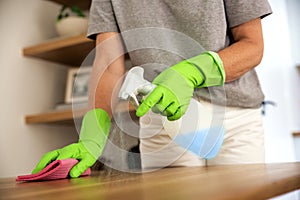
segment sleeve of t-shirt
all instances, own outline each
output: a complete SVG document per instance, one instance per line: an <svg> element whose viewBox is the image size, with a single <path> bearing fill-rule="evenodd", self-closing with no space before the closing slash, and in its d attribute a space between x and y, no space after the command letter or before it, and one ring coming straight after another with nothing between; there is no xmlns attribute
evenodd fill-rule
<svg viewBox="0 0 300 200"><path fill-rule="evenodd" d="M87 37L92 39L96 39L97 34L105 32L119 32L119 30L116 22L115 17L113 10L112 5L110 0L93 0L90 8L89 19L89 24L87 33Z"/></svg>
<svg viewBox="0 0 300 200"><path fill-rule="evenodd" d="M224 0L227 18L229 26L229 28L231 28L239 25L259 17L262 18L272 13L272 9L267 0Z"/></svg>

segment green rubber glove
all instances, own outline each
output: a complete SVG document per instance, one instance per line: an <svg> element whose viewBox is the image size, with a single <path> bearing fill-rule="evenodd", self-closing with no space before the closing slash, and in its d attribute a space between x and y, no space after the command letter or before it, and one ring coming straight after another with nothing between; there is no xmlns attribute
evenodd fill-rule
<svg viewBox="0 0 300 200"><path fill-rule="evenodd" d="M136 114L139 118L144 115L152 108L152 111L167 116L168 120L177 120L184 114L187 109L193 94L195 88L198 88L223 85L225 81L225 73L222 61L221 60L217 53L208 51L189 59L182 61L175 65L165 70L154 79L152 83L158 86L146 97L146 98L137 109Z"/></svg>
<svg viewBox="0 0 300 200"><path fill-rule="evenodd" d="M111 122L107 112L101 109L93 109L85 114L82 124L79 141L78 143L71 144L61 149L59 149L46 153L39 162L36 167L32 172L32 174L38 173L40 171L54 160L60 160L70 158L74 158L79 161L70 171L69 175L73 178L80 176L83 172L93 165L101 154L104 148L110 129Z"/></svg>

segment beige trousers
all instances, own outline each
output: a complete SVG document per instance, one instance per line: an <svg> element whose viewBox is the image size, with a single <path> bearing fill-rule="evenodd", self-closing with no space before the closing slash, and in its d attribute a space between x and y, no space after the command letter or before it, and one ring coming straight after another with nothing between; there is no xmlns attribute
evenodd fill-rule
<svg viewBox="0 0 300 200"><path fill-rule="evenodd" d="M222 147L217 156L209 160L205 160L200 158L196 155L188 151L175 143L163 127L162 118L161 116L150 111L140 119L140 146L142 166L143 169L153 169L171 166L193 166L216 165L233 164L256 163L264 163L264 140L261 110L259 109L245 109L233 107L222 107L211 104L207 102L201 102L202 105L209 109L218 108L223 109L223 125L225 129L224 140Z"/></svg>

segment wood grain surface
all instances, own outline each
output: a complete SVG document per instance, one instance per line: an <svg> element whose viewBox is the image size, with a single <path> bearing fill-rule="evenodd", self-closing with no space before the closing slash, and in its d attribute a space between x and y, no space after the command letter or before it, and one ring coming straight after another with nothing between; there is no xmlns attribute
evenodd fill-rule
<svg viewBox="0 0 300 200"><path fill-rule="evenodd" d="M105 171L95 172L91 177L87 177L75 179L68 179L44 182L16 183L13 178L0 180L0 199L89 199L147 199L151 200L160 199L170 199L174 200L193 199L217 199L221 200L236 199L265 199L289 192L300 188L300 163L279 163L277 164L259 164L241 165L223 166L166 168L146 173L126 173L114 171Z"/></svg>

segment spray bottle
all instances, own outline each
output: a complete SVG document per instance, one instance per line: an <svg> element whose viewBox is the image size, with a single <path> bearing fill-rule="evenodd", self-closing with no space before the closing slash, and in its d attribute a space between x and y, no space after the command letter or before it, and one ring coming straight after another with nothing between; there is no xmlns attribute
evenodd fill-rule
<svg viewBox="0 0 300 200"><path fill-rule="evenodd" d="M177 144L204 159L211 159L217 155L223 143L224 131L222 124L218 123L214 123L214 116L212 110L204 106L195 99L191 99L189 106L185 114L180 119L173 121L169 121L166 116L161 116L164 128L169 135ZM146 97L156 86L143 78L144 72L143 68L137 66L130 69L127 73L119 93L119 98L128 101L137 109L140 103L138 96Z"/></svg>

